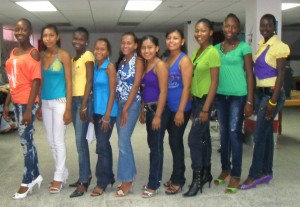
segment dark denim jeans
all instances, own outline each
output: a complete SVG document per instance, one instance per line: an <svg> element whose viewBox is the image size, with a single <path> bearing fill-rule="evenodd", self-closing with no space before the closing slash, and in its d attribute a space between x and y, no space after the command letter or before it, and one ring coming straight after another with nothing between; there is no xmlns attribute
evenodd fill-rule
<svg viewBox="0 0 300 207"><path fill-rule="evenodd" d="M20 142L23 149L24 160L24 164L23 175L22 183L27 184L31 183L32 181L40 175L39 168L37 151L35 145L33 137L34 123L38 106L38 103L34 103L33 107L32 108L32 122L25 125L21 124L21 122L23 118L23 114L25 111L27 105L25 104L15 104L15 113L18 124L18 131L20 138Z"/></svg>
<svg viewBox="0 0 300 207"><path fill-rule="evenodd" d="M200 112L202 109L206 99L206 96L205 96L201 98L197 98L193 97L192 100L192 117L193 123L190 130L188 138L188 143L190 150L190 154L192 163L191 166L194 172L195 171L200 171L203 167L211 165L211 155L212 151L210 131L210 127L209 120L206 122L200 122L199 120L199 116ZM210 107L209 112L212 111Z"/></svg>
<svg viewBox="0 0 300 207"><path fill-rule="evenodd" d="M235 96L217 95L218 102L217 109L218 114L218 118L220 125L220 133L221 139L220 137L221 147L221 162L223 171L231 171L231 176L236 177L241 177L242 156L243 150L242 136L242 132L241 134L243 124L244 116L244 108L246 100L246 96ZM232 169L230 162L230 157L232 154Z"/></svg>
<svg viewBox="0 0 300 207"><path fill-rule="evenodd" d="M87 120L84 121L80 119L80 109L82 102L83 97L81 96L75 96L73 97L72 98L72 119L75 133L77 152L78 152L79 170L79 181L82 183L88 183L89 179L91 175L90 161L89 148L88 143L86 139L87 129L88 129L89 121L92 115L92 108L93 110L92 101L92 97L89 97L88 103L87 106L88 107L87 112L88 116Z"/></svg>
<svg viewBox="0 0 300 207"><path fill-rule="evenodd" d="M155 115L156 107L157 106L152 106L147 109L146 114L147 139L148 145L150 149L150 165L148 182L147 187L153 190L157 190L160 186L160 183L162 178L163 162L163 155L164 151L163 146L163 142L168 116L169 110L165 108L161 116L161 125L159 130L153 130L152 127L152 122Z"/></svg>
<svg viewBox="0 0 300 207"><path fill-rule="evenodd" d="M252 164L250 168L248 177L252 179L256 179L264 175L272 175L273 173L272 169L273 165L274 138L273 135L273 122L274 118L282 108L286 97L284 91L281 92L279 98L278 98L276 107L274 111L273 118L269 120L265 119L266 107L270 98L272 94L265 93L257 90L255 96L255 108L257 116L256 125L254 133L254 149L253 153Z"/></svg>
<svg viewBox="0 0 300 207"><path fill-rule="evenodd" d="M103 116L99 114L94 114L94 123L95 133L97 141L96 148L96 153L98 154L98 158L96 166L96 168L97 186L103 189L104 189L110 184L115 182L115 180L113 172L113 163L112 150L110 142L110 138L113 130L114 125L116 121L116 117L110 117L110 124L111 126L109 130L105 132L101 130L101 125L103 124L99 122Z"/></svg>
<svg viewBox="0 0 300 207"><path fill-rule="evenodd" d="M184 185L186 180L185 177L185 164L184 160L185 158L184 151L183 136L188 122L190 118L191 113L191 110L184 112L184 124L180 126L177 126L174 121L174 120L176 113L171 111L169 114L168 120L167 129L169 136L169 143L172 154L173 160L173 169L170 180L171 180L173 184L182 186Z"/></svg>

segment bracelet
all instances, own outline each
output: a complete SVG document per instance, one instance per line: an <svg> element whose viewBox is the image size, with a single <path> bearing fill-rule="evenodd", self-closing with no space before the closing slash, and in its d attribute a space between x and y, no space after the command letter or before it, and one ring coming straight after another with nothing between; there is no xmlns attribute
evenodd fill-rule
<svg viewBox="0 0 300 207"><path fill-rule="evenodd" d="M111 121L110 117L108 121L104 120L103 116L101 119L103 123L110 123L110 119Z"/></svg>
<svg viewBox="0 0 300 207"><path fill-rule="evenodd" d="M268 102L271 106L276 106L277 104L277 102L273 103L270 98Z"/></svg>
<svg viewBox="0 0 300 207"><path fill-rule="evenodd" d="M209 111L201 110L202 113L209 113Z"/></svg>
<svg viewBox="0 0 300 207"><path fill-rule="evenodd" d="M251 105L253 104L249 101L245 102L249 105Z"/></svg>
<svg viewBox="0 0 300 207"><path fill-rule="evenodd" d="M80 110L83 112L87 110L87 107L84 108Z"/></svg>

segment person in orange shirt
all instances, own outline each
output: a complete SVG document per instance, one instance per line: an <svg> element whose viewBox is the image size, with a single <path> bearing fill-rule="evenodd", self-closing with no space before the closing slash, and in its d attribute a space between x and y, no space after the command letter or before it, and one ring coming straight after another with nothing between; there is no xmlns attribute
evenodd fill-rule
<svg viewBox="0 0 300 207"><path fill-rule="evenodd" d="M39 188L43 179L39 171L38 156L33 137L33 129L36 112L38 108L38 96L37 96L40 86L41 79L40 58L38 50L33 47L30 42L30 36L32 33L32 29L31 22L26 19L19 19L15 26L14 35L19 43L19 47L14 48L11 52L9 59L6 62L6 71L9 79L10 91L7 97L4 108L4 118L8 120L9 104L11 100L14 103L16 116L19 127L18 129L21 143L24 153L24 166L22 183L19 189L12 197L14 199L20 199L25 198L35 185L38 184Z"/></svg>

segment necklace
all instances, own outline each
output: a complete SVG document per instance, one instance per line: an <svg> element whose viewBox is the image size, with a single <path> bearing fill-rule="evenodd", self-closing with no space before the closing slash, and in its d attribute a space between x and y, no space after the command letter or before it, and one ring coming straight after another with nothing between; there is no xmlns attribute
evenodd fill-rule
<svg viewBox="0 0 300 207"><path fill-rule="evenodd" d="M221 52L223 53L227 53L227 52L235 49L236 45L237 44L227 44L228 46L228 48L225 48L225 42L222 42L220 48Z"/></svg>

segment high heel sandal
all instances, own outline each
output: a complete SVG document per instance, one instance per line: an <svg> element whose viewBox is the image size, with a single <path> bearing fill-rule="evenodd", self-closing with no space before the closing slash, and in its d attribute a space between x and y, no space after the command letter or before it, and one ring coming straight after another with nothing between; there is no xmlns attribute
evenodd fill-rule
<svg viewBox="0 0 300 207"><path fill-rule="evenodd" d="M176 194L180 191L182 191L182 186L180 185L171 184L165 191L166 194L168 195L172 195Z"/></svg>
<svg viewBox="0 0 300 207"><path fill-rule="evenodd" d="M49 188L49 193L54 194L59 193L63 187L63 182L57 181L53 181L52 180L51 185Z"/></svg>
<svg viewBox="0 0 300 207"><path fill-rule="evenodd" d="M236 177L232 177L231 176L230 181L228 185L225 189L224 193L227 194L233 194L237 192L239 188L239 186L240 178Z"/></svg>
<svg viewBox="0 0 300 207"><path fill-rule="evenodd" d="M222 171L220 175L219 175L217 179L214 180L214 184L216 185L220 185L224 183L225 183L225 179L230 175L230 172L228 171L224 171L226 170Z"/></svg>
<svg viewBox="0 0 300 207"><path fill-rule="evenodd" d="M153 197L157 194L157 190L153 190L151 193L149 190L152 190L148 188L148 189L144 191L141 195L143 198L149 198Z"/></svg>
<svg viewBox="0 0 300 207"><path fill-rule="evenodd" d="M164 184L163 182L163 186L168 188L169 187L171 186L172 182L173 181L170 180L166 181Z"/></svg>
<svg viewBox="0 0 300 207"><path fill-rule="evenodd" d="M26 197L28 193L32 193L32 187L33 187L32 183L28 184L26 184L22 183L19 190L11 197L16 200L22 199ZM27 190L25 192L21 193L19 193L19 192L22 187L27 187Z"/></svg>
<svg viewBox="0 0 300 207"><path fill-rule="evenodd" d="M132 181L130 185L132 185L126 190L122 189L123 182L118 189L120 189L116 192L115 196L118 197L123 197L127 195L129 195L127 194L133 191L133 183Z"/></svg>
<svg viewBox="0 0 300 207"><path fill-rule="evenodd" d="M31 184L32 184L32 189L37 183L39 190L41 185L41 184L43 180L43 178L40 174L35 180L33 180Z"/></svg>
<svg viewBox="0 0 300 207"><path fill-rule="evenodd" d="M77 187L81 184L79 178L76 182L69 184L69 187ZM92 176L89 176L88 186L89 185L90 185L92 178Z"/></svg>

